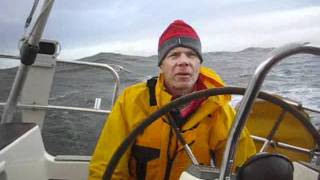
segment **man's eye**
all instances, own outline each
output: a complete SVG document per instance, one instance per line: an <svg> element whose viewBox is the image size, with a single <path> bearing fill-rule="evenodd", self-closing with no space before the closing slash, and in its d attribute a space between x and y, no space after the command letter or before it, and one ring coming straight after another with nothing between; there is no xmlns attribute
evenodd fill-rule
<svg viewBox="0 0 320 180"><path fill-rule="evenodd" d="M171 53L173 54L169 54L168 57L176 57L177 55L177 53Z"/></svg>
<svg viewBox="0 0 320 180"><path fill-rule="evenodd" d="M195 53L188 53L188 57L195 58L193 57L197 57L197 54Z"/></svg>

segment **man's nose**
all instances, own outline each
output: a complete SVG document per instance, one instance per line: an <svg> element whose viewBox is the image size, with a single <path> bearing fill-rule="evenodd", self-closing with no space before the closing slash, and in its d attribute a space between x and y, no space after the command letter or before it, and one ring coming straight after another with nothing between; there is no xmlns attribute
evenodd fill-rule
<svg viewBox="0 0 320 180"><path fill-rule="evenodd" d="M179 56L177 63L177 64L181 66L182 65L189 65L189 60L187 55L183 53Z"/></svg>

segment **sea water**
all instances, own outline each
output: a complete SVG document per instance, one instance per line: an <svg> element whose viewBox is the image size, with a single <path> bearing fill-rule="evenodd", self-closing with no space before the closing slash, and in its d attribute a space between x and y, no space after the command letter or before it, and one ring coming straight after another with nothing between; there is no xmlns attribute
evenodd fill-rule
<svg viewBox="0 0 320 180"><path fill-rule="evenodd" d="M43 135L46 148L48 152L55 155L62 154L91 155L94 149L95 145L105 121L107 115L97 115L66 111L56 111L50 110L47 114L43 129ZM49 101L50 105L58 105L84 107L94 108L95 98L101 98L101 109L111 109L111 95L113 91L113 79L110 73L97 69L80 66L62 64L58 64L56 70L53 86ZM263 91L280 94L282 96L301 102L304 106L320 110L320 57L309 55L296 55L276 65L268 75L262 88ZM215 70L224 80L229 85L234 86L247 87L249 81L258 65L265 60L272 49L249 48L239 52L218 52L204 53L204 60L203 65L207 66ZM121 89L138 82L140 82L158 74L157 60L156 56L145 57L137 56L129 56L111 53L101 53L94 56L81 59L81 60L94 62L107 63L119 70L121 85ZM1 89L0 102L4 102L8 95L16 69L8 69L4 70L0 70L0 79ZM311 114L313 124L317 125L320 121L319 114Z"/></svg>

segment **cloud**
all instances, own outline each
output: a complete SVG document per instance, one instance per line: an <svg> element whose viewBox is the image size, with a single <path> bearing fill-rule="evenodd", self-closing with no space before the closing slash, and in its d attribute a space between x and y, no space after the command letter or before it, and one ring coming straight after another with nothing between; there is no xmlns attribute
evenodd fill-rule
<svg viewBox="0 0 320 180"><path fill-rule="evenodd" d="M292 42L311 42L314 44L320 44L320 24L318 22L320 18L320 7L313 7L290 10L261 13L254 15L246 15L213 20L213 21L208 18L191 23L198 31L201 37L204 51L229 51L227 50L236 51L241 50L245 48L253 46L260 47L275 47ZM135 32L123 34L123 37L117 36L118 39L114 39L110 41L96 42L88 45L66 50L62 54L62 56L73 57L80 57L84 52L87 54L93 54L106 51L137 55L152 55L157 53L157 41L162 29L157 27L158 29L156 33L143 36ZM127 35L131 36L129 39Z"/></svg>
<svg viewBox="0 0 320 180"><path fill-rule="evenodd" d="M206 51L219 50L239 50L251 46L261 46L263 47L278 46L286 43L298 41L309 41L315 44L320 44L320 25L318 22L320 18L320 6L318 7L313 7L290 10L256 14L253 16L243 16L213 21L204 21L198 22L197 26L201 27L200 32L202 36L204 46Z"/></svg>
<svg viewBox="0 0 320 180"><path fill-rule="evenodd" d="M196 3L194 1L182 0L174 1L180 6L174 6L170 1L142 1L127 0L109 1L99 0L94 3L90 2L76 2L72 0L66 1L56 1L46 27L43 37L47 39L56 39L61 43L62 47L61 57L72 58L94 54L102 51L124 53L136 55L151 55L156 54L158 37L171 21L178 18L184 19L196 28L201 37L204 51L235 50L241 50L250 46L260 46L264 47L277 46L294 41L310 41L320 44L319 28L320 8L319 1L312 0L296 1L287 0L277 1L247 0L232 1L230 0L222 1L202 0ZM24 21L32 6L32 1L7 0L0 9L4 13L0 14L0 36L2 43L0 47L1 51L10 51L17 48L17 43L23 32Z"/></svg>

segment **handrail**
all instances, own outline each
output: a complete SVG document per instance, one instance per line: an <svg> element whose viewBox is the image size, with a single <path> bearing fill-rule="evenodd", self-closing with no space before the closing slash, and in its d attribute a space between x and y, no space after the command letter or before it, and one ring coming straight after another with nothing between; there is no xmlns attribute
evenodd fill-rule
<svg viewBox="0 0 320 180"><path fill-rule="evenodd" d="M71 106L64 106L46 105L40 105L28 104L24 104L18 103L17 106L22 109L42 110L65 110L76 111L92 113L110 114L111 111L109 110L105 110L90 108L73 107ZM4 103L0 103L0 106L4 106L6 104Z"/></svg>
<svg viewBox="0 0 320 180"><path fill-rule="evenodd" d="M273 66L285 58L295 54L304 53L309 54L320 55L320 48L316 47L308 46L304 43L293 43L281 47L272 52L271 56L265 61L260 64L254 73L248 85L248 87L242 100L239 108L236 114L236 116L231 128L224 153L219 180L231 179L231 174L233 162L236 150L237 143L243 129L245 125L247 118L255 100L261 88L263 82L267 74Z"/></svg>
<svg viewBox="0 0 320 180"><path fill-rule="evenodd" d="M108 65L109 64L97 63L81 61L73 61L75 60L69 61L65 60L57 59L57 62L60 62L69 64L86 65L101 68L105 68L110 71L113 76L113 77L115 81L114 90L112 98L112 104L113 106L115 102L117 97L118 97L120 85L120 79L118 74L115 69Z"/></svg>
<svg viewBox="0 0 320 180"><path fill-rule="evenodd" d="M85 65L90 66L106 69L111 72L115 81L114 89L112 97L112 104L113 106L117 97L118 97L120 85L120 80L119 76L117 72L114 68L109 65L100 63L87 62L81 61L73 61L75 60L70 61L58 59L56 59L57 62L64 63L81 65ZM48 106L40 105L34 105L20 104L19 102L18 106L21 108L26 109L48 109L65 110L69 110L87 112L94 112L98 113L109 114L111 110L104 110L87 108L75 107L68 106L64 106L46 105ZM17 56L0 54L0 58L17 59L18 61L21 57ZM6 104L7 103L1 102L0 101L0 106L5 106Z"/></svg>
<svg viewBox="0 0 320 180"><path fill-rule="evenodd" d="M112 104L113 106L119 94L120 84L120 79L119 75L115 69L111 66L107 64L90 62L81 61L69 60L56 59L57 62L70 64L85 65L99 68L106 69L111 72L112 75L115 82L113 94L112 99ZM13 59L19 60L21 58L18 56L10 55L0 54L0 58L4 58Z"/></svg>

